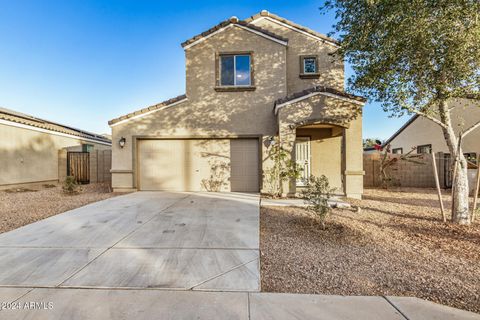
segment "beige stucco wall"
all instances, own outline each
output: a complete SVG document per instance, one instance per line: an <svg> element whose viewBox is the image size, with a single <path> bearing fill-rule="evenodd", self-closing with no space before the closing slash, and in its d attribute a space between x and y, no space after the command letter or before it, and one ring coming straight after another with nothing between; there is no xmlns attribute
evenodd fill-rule
<svg viewBox="0 0 480 320"><path fill-rule="evenodd" d="M171 107L112 127L113 154L112 171L112 181L114 188L120 189L137 188L134 173L135 156L133 145L135 138L139 136L162 137L201 137L262 136L266 139L277 132L276 121L273 111L273 101L286 96L286 84L285 80L286 68L286 47L278 43L237 27L232 27L186 50L186 88L188 101ZM253 51L254 73L256 90L240 92L218 92L214 90L216 84L215 71L215 56L217 52L234 52L237 51ZM119 137L125 137L127 141L126 145L122 150L118 145ZM263 160L267 158L266 150L263 150Z"/></svg>
<svg viewBox="0 0 480 320"><path fill-rule="evenodd" d="M327 177L332 188L336 188L336 191L341 193L343 192L342 177L342 130L338 128L298 128L296 131L297 136L308 137L310 138L311 158L310 168L311 170L311 174L317 177L324 175Z"/></svg>
<svg viewBox="0 0 480 320"><path fill-rule="evenodd" d="M391 148L403 148L403 153L406 153L417 146L431 144L434 152L440 152L449 153L443 134L441 127L430 120L421 117L419 117L414 121L397 136L391 142ZM452 110L452 123L456 132L463 131L480 120L480 103L475 103L471 100L462 99L449 102L449 106L454 107ZM467 135L462 141L462 147L464 152L473 152L480 153L480 128Z"/></svg>
<svg viewBox="0 0 480 320"><path fill-rule="evenodd" d="M82 144L89 144L94 145L94 149L101 150L108 149L111 147L91 142L73 138L16 127L0 123L0 186L58 180L58 151L63 148L70 147L80 150Z"/></svg>
<svg viewBox="0 0 480 320"><path fill-rule="evenodd" d="M344 135L345 145L344 162L345 168L344 172L345 184L345 193L347 197L356 198L360 198L363 193L363 177L364 173L363 168L363 155L362 132L362 116L361 114L356 118L349 123L349 128L345 130Z"/></svg>
<svg viewBox="0 0 480 320"><path fill-rule="evenodd" d="M272 136L286 134L293 143L295 139L295 130L284 131L289 125L298 121L307 119L328 118L349 127L346 131L345 138L337 137L319 144L315 149L315 156L320 157L318 172L323 172L330 177L334 186L342 186L342 174L350 170L346 178L348 189L346 194L359 198L363 190L362 167L362 157L361 114L355 120L343 111L351 111L352 105L344 100L330 97L320 96L304 101L305 108L301 108L302 112L296 113L297 104L291 106L290 112L283 112L277 117L273 111L275 101L292 93L317 85L323 85L342 90L344 86L343 63L338 62L333 63L329 55L335 48L327 44L276 25L264 25L271 30L290 39L288 47L235 26L216 34L186 50L186 93L188 100L165 109L124 122L112 125L112 185L116 191L137 189L136 167L137 163L136 144L140 138L185 138L258 136L261 140L260 147L263 172L269 167L268 150L266 141ZM214 90L216 83L216 54L224 52L240 52L252 51L255 90L242 92L218 92ZM318 54L320 79L299 79L299 56L305 54ZM347 157L352 164L342 165L342 145L355 156ZM126 137L126 145L122 150L117 143L121 137ZM329 161L321 161L327 158L328 152L335 154ZM361 106L354 105L355 112L360 112ZM326 152L327 147L333 149ZM288 192L295 192L294 188Z"/></svg>
<svg viewBox="0 0 480 320"><path fill-rule="evenodd" d="M337 48L333 45L304 34L282 25L276 22L264 19L251 21L254 24L284 37L288 39L287 62L287 72L288 94L298 92L316 85L321 85L326 86L344 91L344 65L342 59L334 59L329 54L333 53ZM318 55L318 71L320 75L318 79L302 79L299 77L300 73L300 55Z"/></svg>
<svg viewBox="0 0 480 320"><path fill-rule="evenodd" d="M278 114L278 121L280 137L280 141L287 150L291 150L293 156L294 143L297 133L296 128L310 122L314 123L329 123L334 125L343 127L343 141L340 147L344 149L340 156L344 157L340 162L340 174L338 165L329 165L326 169L328 172L327 176L332 177L339 174L344 177L344 184L338 183L338 179L332 178L335 184L343 186L343 192L346 196L354 198L360 198L363 191L363 161L362 154L363 150L362 145L362 122L361 105L355 104L331 97L318 95L286 106L279 109ZM295 193L295 189L290 183L289 188L291 193ZM335 151L339 145L332 145Z"/></svg>

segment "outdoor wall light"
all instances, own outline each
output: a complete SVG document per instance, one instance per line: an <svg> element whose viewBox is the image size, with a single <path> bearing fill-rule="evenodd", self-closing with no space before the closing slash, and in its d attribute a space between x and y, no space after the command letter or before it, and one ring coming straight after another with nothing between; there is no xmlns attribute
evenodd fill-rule
<svg viewBox="0 0 480 320"><path fill-rule="evenodd" d="M119 141L119 145L121 148L125 148L124 147L126 143L126 139L125 137L121 137Z"/></svg>
<svg viewBox="0 0 480 320"><path fill-rule="evenodd" d="M270 136L272 137L269 137L269 144L270 146L274 146L276 143L276 141L274 136Z"/></svg>

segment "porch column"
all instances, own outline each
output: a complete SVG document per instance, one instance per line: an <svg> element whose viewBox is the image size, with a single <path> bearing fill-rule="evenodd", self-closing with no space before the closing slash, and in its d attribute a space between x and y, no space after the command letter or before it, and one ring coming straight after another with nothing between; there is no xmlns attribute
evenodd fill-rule
<svg viewBox="0 0 480 320"><path fill-rule="evenodd" d="M362 124L361 117L358 118L350 122L350 127L346 130L344 130L343 153L343 175L344 177L343 186L346 197L360 199L363 192L363 177L365 173L363 169L363 157L362 134Z"/></svg>
<svg viewBox="0 0 480 320"><path fill-rule="evenodd" d="M288 161L292 159L295 159L294 150L296 135L296 128L292 125L282 121L279 121L278 125L279 127L279 139L280 145L283 149L287 151L290 159L285 159ZM282 196L294 195L296 191L295 186L295 181L290 181L282 182Z"/></svg>

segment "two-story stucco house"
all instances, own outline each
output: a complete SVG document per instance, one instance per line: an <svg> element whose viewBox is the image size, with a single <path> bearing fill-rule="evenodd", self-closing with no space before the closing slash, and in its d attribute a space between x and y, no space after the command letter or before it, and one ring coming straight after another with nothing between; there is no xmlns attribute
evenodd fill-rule
<svg viewBox="0 0 480 320"><path fill-rule="evenodd" d="M265 11L243 21L234 17L182 43L186 57L186 94L110 121L113 142L112 181L114 190L161 190L194 191L217 189L224 191L258 192L265 188L264 174L271 164L269 149L277 140L303 168L303 175L326 175L339 192L349 197L360 198L363 190L362 143L362 109L365 99L344 92L344 66L342 61L334 60L331 55L338 47L338 41ZM301 180L286 186L288 193L294 194L303 185Z"/></svg>

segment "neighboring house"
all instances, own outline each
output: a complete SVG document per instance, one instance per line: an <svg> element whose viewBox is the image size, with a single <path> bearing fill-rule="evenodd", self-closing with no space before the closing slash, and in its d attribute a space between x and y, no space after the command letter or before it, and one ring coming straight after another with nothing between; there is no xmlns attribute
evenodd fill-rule
<svg viewBox="0 0 480 320"><path fill-rule="evenodd" d="M59 150L67 148L71 151L86 151L111 149L111 141L103 136L51 122L11 110L0 108L0 187L5 187L24 184L58 182L59 176Z"/></svg>
<svg viewBox="0 0 480 320"><path fill-rule="evenodd" d="M385 142L385 146L389 144L391 152L399 154L406 153L413 149L413 153L423 153L442 152L448 154L450 153L443 134L441 127L430 120L419 116L413 116L410 120L405 123L396 133ZM449 102L448 104L451 109L451 117L453 126L456 133L465 130L480 120L480 104L472 100L464 99L457 99ZM480 129L476 129L468 135L462 141L462 148L464 153L471 162L476 162L476 159L480 152Z"/></svg>
<svg viewBox="0 0 480 320"><path fill-rule="evenodd" d="M338 47L338 41L265 11L243 21L233 17L183 43L186 59L186 94L109 121L112 131L112 184L115 191L140 190L163 190L192 191L209 190L259 192L268 188L268 179L265 175L272 162L269 155L272 144L278 141L303 168L303 176L325 174L338 192L350 197L360 198L363 191L362 142L362 109L365 99L344 92L344 61L334 60L331 55ZM285 193L295 194L303 185L303 180L284 186Z"/></svg>

